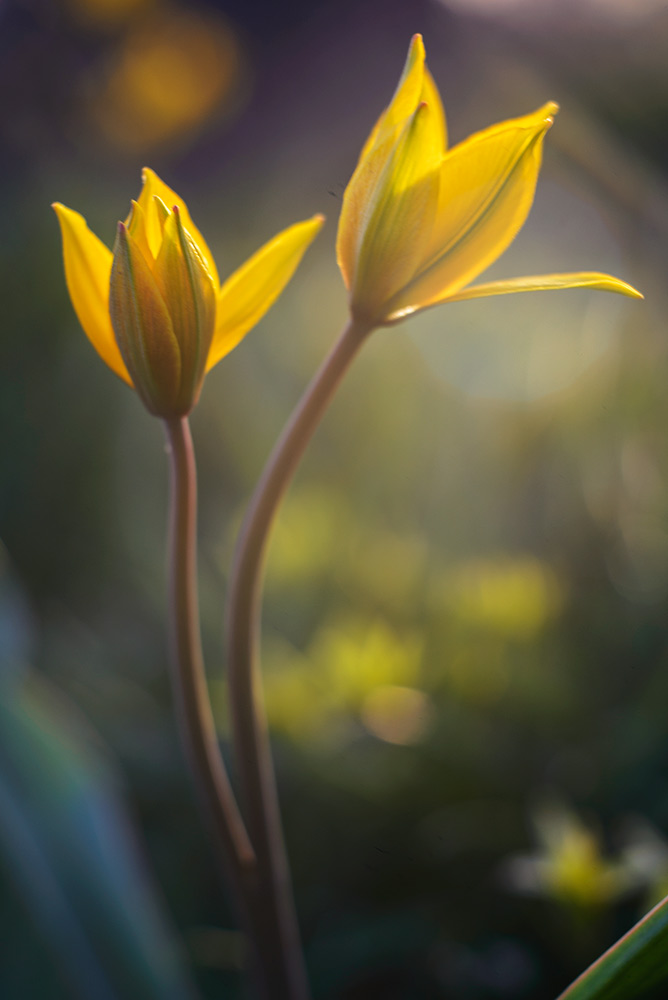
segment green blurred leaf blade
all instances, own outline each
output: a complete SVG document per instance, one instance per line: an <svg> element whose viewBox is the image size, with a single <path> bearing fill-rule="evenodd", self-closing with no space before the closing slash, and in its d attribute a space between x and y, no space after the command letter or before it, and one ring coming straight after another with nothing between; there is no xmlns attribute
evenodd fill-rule
<svg viewBox="0 0 668 1000"><path fill-rule="evenodd" d="M586 970L559 996L558 1000L640 1000L650 990L664 980L668 980L668 896L651 910L632 928Z"/></svg>
<svg viewBox="0 0 668 1000"><path fill-rule="evenodd" d="M0 702L0 860L76 997L100 996L101 1000L194 1000L194 992L178 954L178 946L147 873L113 771L95 737L53 686L32 672L25 683L4 685Z"/></svg>

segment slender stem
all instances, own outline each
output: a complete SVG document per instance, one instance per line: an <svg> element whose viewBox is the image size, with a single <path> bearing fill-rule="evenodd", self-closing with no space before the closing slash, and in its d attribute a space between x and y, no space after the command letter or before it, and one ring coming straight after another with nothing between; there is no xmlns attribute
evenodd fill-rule
<svg viewBox="0 0 668 1000"><path fill-rule="evenodd" d="M204 812L211 830L219 861L232 889L241 922L253 933L247 900L256 877L256 859L229 782L218 744L207 686L201 644L197 589L196 537L197 497L195 460L188 421L185 417L165 421L171 472L171 503L169 537L169 624L173 666L172 680L182 739Z"/></svg>
<svg viewBox="0 0 668 1000"><path fill-rule="evenodd" d="M259 883L263 901L263 935L270 944L274 974L274 997L278 1000L308 1000L309 990L302 956L287 859L282 834L278 801L256 652L260 612L261 580L267 539L278 505L319 422L351 362L370 329L351 321L311 382L274 448L251 500L239 538L229 590L227 620L229 688L235 754L250 836L257 855Z"/></svg>

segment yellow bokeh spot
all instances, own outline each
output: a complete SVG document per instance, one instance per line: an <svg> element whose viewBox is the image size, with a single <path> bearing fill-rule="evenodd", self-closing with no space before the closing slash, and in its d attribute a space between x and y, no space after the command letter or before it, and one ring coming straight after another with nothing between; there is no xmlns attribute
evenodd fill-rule
<svg viewBox="0 0 668 1000"><path fill-rule="evenodd" d="M387 742L403 745L413 744L419 741L425 733L433 717L433 708L427 695L422 691L408 687L396 685L382 685L372 691L365 697L361 710L361 717L367 729L377 737Z"/></svg>
<svg viewBox="0 0 668 1000"><path fill-rule="evenodd" d="M107 77L92 104L92 111L97 125L109 143L133 153L146 151L194 129L229 102L238 85L242 67L240 46L234 33L222 18L181 11L158 14L131 27L125 35Z"/></svg>
<svg viewBox="0 0 668 1000"><path fill-rule="evenodd" d="M266 647L265 696L268 718L272 728L284 732L294 740L321 741L346 730L352 720L359 716L372 733L390 742L407 743L418 739L431 715L431 705L426 695L414 687L419 680L422 656L422 639L416 634L399 635L380 619L372 622L354 618L328 624L318 631L304 655L288 643L274 638Z"/></svg>
<svg viewBox="0 0 668 1000"><path fill-rule="evenodd" d="M563 601L562 589L553 571L538 560L530 557L514 558L508 557L496 560L478 560L469 562L456 569L444 580L442 598L454 615L463 622L484 628L510 638L531 639L558 613Z"/></svg>
<svg viewBox="0 0 668 1000"><path fill-rule="evenodd" d="M423 646L422 639L415 633L400 636L381 620L370 622L352 620L324 628L316 638L309 652L315 670L321 671L331 703L350 709L359 710L370 691L380 685L412 685L419 677Z"/></svg>
<svg viewBox="0 0 668 1000"><path fill-rule="evenodd" d="M542 875L546 892L561 902L584 908L602 905L614 899L628 887L628 875L623 865L609 860L603 856L600 840L594 831L587 827L574 813L565 810L557 812L548 812L542 816L538 823L539 834L543 842Z"/></svg>

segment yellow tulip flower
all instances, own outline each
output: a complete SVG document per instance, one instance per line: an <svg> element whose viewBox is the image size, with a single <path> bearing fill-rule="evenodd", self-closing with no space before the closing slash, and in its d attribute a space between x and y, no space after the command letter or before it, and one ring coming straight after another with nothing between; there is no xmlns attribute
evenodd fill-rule
<svg viewBox="0 0 668 1000"><path fill-rule="evenodd" d="M211 251L192 220L184 201L151 170L144 168L142 191L125 222L119 224L113 254L90 229L81 215L59 203L53 204L61 225L66 280L72 303L83 329L103 360L118 376L135 389L150 412L167 418L187 415L197 401L205 373L234 348L274 302L292 276L303 255L325 220L319 215L283 230L246 261L221 287Z"/></svg>
<svg viewBox="0 0 668 1000"><path fill-rule="evenodd" d="M505 251L524 223L532 203L541 161L543 140L559 107L551 102L529 115L499 123L446 150L446 122L439 94L426 65L422 36L413 36L406 65L394 97L369 136L344 195L337 240L337 258L349 293L352 317L364 326L388 325L412 313L443 302L514 292L572 287L591 287L643 298L638 291L610 275L591 272L523 277L470 287L470 283Z"/></svg>

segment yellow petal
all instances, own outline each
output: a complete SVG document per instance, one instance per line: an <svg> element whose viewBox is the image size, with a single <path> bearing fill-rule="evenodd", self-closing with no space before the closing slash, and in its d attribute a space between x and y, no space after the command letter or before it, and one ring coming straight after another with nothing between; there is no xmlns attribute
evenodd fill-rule
<svg viewBox="0 0 668 1000"><path fill-rule="evenodd" d="M155 207L155 210L157 215L160 232L163 236L166 222L170 214L170 210L158 195L154 195L152 200Z"/></svg>
<svg viewBox="0 0 668 1000"><path fill-rule="evenodd" d="M110 314L116 339L128 369L131 373L135 389L150 412L160 416L175 416L187 412L178 408L181 368L180 352L168 311L148 262L123 223L119 223L115 245L110 283Z"/></svg>
<svg viewBox="0 0 668 1000"><path fill-rule="evenodd" d="M358 165L363 161L377 142L381 142L401 130L407 120L412 115L423 98L422 94L425 81L425 50L421 34L415 34L411 41L407 58L402 75L391 102L378 119L363 147L359 158Z"/></svg>
<svg viewBox="0 0 668 1000"><path fill-rule="evenodd" d="M217 290L207 267L194 242L182 225L179 211L176 207L166 220L161 248L153 269L153 273L170 316L172 326L179 348L181 362L180 385L178 407L189 411L198 399L215 325Z"/></svg>
<svg viewBox="0 0 668 1000"><path fill-rule="evenodd" d="M532 204L540 165L544 135L551 125L558 106L551 102L531 115L498 124L470 138L447 152L441 166L438 214L426 254L414 280L391 304L391 313L404 315L450 296L466 285L498 258L511 242L525 221Z"/></svg>
<svg viewBox="0 0 668 1000"><path fill-rule="evenodd" d="M389 160L395 152L395 146L420 104L427 104L430 113L422 121L422 126L429 125L428 144L431 148L430 156L440 157L445 150L446 138L445 116L439 94L432 78L425 66L425 53L421 35L415 35L411 43L405 68L394 96L389 106L379 119L362 149L357 166L345 191L337 238L337 258L347 289L353 286L360 246L371 211L371 203L377 192L380 180ZM424 173L424 160L421 168Z"/></svg>
<svg viewBox="0 0 668 1000"><path fill-rule="evenodd" d="M490 295L507 295L517 292L544 292L566 288L595 288L602 292L617 292L621 295L627 295L632 299L644 299L644 295L631 285L609 274L601 274L597 271L578 271L573 274L539 274L526 278L508 278L504 281L492 281L484 285L474 285L448 296L447 302L460 302L466 299L482 299Z"/></svg>
<svg viewBox="0 0 668 1000"><path fill-rule="evenodd" d="M219 279L215 261L202 235L193 222L187 207L182 198L160 179L154 171L146 167L142 170L143 186L138 201L144 212L146 223L146 234L153 257L157 257L162 239L162 228L164 220L154 199L156 195L170 211L176 205L179 209L184 227L190 234L200 251L206 262L217 288L219 287Z"/></svg>
<svg viewBox="0 0 668 1000"><path fill-rule="evenodd" d="M133 384L115 339L109 313L109 288L112 263L112 253L89 228L81 215L56 202L53 206L60 222L62 237L66 280L71 300L78 318L87 336L101 357L112 370L128 384Z"/></svg>
<svg viewBox="0 0 668 1000"><path fill-rule="evenodd" d="M145 214L143 209L137 201L132 200L131 205L131 210L126 225L131 236L149 264L152 265L154 257L150 248L147 237L147 228Z"/></svg>
<svg viewBox="0 0 668 1000"><path fill-rule="evenodd" d="M423 83L419 103L425 103L432 109L433 115L433 127L437 134L436 142L441 152L445 153L447 146L447 129L445 113L439 92L433 79L430 72L425 67Z"/></svg>
<svg viewBox="0 0 668 1000"><path fill-rule="evenodd" d="M324 216L316 215L311 219L294 225L281 232L259 250L227 280L220 291L218 299L216 328L206 367L207 371L234 348L251 328L256 325L276 299L292 276L306 250L324 223Z"/></svg>
<svg viewBox="0 0 668 1000"><path fill-rule="evenodd" d="M354 282L360 247L369 213L369 208L389 159L396 145L396 138L392 134L383 141L373 146L360 161L344 193L337 234L336 250L337 260L347 289L350 290Z"/></svg>
<svg viewBox="0 0 668 1000"><path fill-rule="evenodd" d="M360 187L354 177L346 191L340 224L343 248L345 227L356 224L358 231L349 233L345 245L348 259L342 268L351 278L351 306L357 315L373 322L385 318L384 305L413 278L418 263L424 258L438 204L440 149L438 120L434 126L435 113L430 106L421 103L390 150L382 143L372 150L366 162L373 168L364 180L373 179L372 185Z"/></svg>
<svg viewBox="0 0 668 1000"><path fill-rule="evenodd" d="M433 126L437 134L436 142L441 152L445 152L447 141L447 129L445 115L440 95L432 76L425 64L425 52L422 36L416 33L411 41L405 67L391 103L380 116L362 148L358 163L362 162L376 144L392 136L396 137L420 103L426 103L433 109Z"/></svg>

